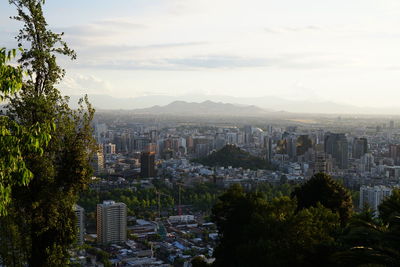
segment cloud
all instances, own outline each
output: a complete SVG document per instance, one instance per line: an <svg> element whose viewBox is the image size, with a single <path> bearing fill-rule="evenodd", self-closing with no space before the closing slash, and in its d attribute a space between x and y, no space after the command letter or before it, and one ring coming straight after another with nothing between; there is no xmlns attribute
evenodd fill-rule
<svg viewBox="0 0 400 267"><path fill-rule="evenodd" d="M111 85L107 82L97 77L92 75L73 74L71 75L67 75L63 80L60 85L60 87L64 94L68 95L83 94L81 93L89 94L93 94L98 93L103 94L112 93Z"/></svg>
<svg viewBox="0 0 400 267"><path fill-rule="evenodd" d="M167 70L174 71L191 70L214 69L228 69L251 68L257 68L262 67L266 68L287 69L314 69L342 67L347 65L351 65L350 61L339 60L332 57L301 54L284 54L274 57L249 57L230 55L202 55L186 57L150 58L137 59L133 58L129 60L125 59L119 60L93 60L81 61L76 67L80 68L114 70Z"/></svg>
<svg viewBox="0 0 400 267"><path fill-rule="evenodd" d="M265 27L263 28L264 32L273 34L286 33L293 33L308 32L312 32L321 31L325 28L319 26L311 25L307 25L309 26L297 27Z"/></svg>
<svg viewBox="0 0 400 267"><path fill-rule="evenodd" d="M166 62L175 66L179 66L193 68L230 68L251 67L255 67L266 66L270 64L270 59L262 58L250 58L234 56L214 55L216 56L199 56L195 57L185 58L165 59Z"/></svg>
<svg viewBox="0 0 400 267"><path fill-rule="evenodd" d="M206 42L181 42L179 43L160 43L144 45L98 45L87 47L82 47L81 50L83 53L87 53L99 55L104 55L104 53L116 53L120 54L127 53L134 51L142 50L159 49L171 49L169 48L175 49L179 48L197 46L207 44Z"/></svg>
<svg viewBox="0 0 400 267"><path fill-rule="evenodd" d="M94 24L113 29L121 30L124 29L132 30L133 29L142 29L147 28L147 26L143 24L133 22L128 19L121 19L115 18L113 19L109 19L105 20L95 21Z"/></svg>

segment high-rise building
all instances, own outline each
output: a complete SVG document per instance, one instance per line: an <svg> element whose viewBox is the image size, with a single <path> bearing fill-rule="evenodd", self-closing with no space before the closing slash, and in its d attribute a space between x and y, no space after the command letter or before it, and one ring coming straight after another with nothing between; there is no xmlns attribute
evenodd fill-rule
<svg viewBox="0 0 400 267"><path fill-rule="evenodd" d="M395 165L399 165L400 163L400 144L393 144L389 145L389 155L393 160Z"/></svg>
<svg viewBox="0 0 400 267"><path fill-rule="evenodd" d="M148 146L151 141L150 139L146 137L141 136L139 137L135 137L133 141L134 145L133 147L135 151L144 151Z"/></svg>
<svg viewBox="0 0 400 267"><path fill-rule="evenodd" d="M153 152L142 152L140 157L141 165L140 172L141 178L145 178L154 177L156 176L155 165L155 153Z"/></svg>
<svg viewBox="0 0 400 267"><path fill-rule="evenodd" d="M77 237L77 241L80 245L84 243L84 234L85 230L84 225L84 209L78 205L74 205L74 207L73 208L76 215L76 219Z"/></svg>
<svg viewBox="0 0 400 267"><path fill-rule="evenodd" d="M250 144L252 140L253 127L250 125L245 125L244 128L244 140L245 144Z"/></svg>
<svg viewBox="0 0 400 267"><path fill-rule="evenodd" d="M349 148L347 139L344 133L327 133L325 137L324 148L326 153L331 155L333 159L334 159L337 166L341 169L347 169L348 167L348 155L349 153L348 148Z"/></svg>
<svg viewBox="0 0 400 267"><path fill-rule="evenodd" d="M309 137L308 135L300 135L297 139L297 145L296 143L297 148L296 151L298 156L304 155L308 150L308 149L312 148L312 141Z"/></svg>
<svg viewBox="0 0 400 267"><path fill-rule="evenodd" d="M297 154L297 138L295 137L290 137L286 138L286 150L288 155L290 159L294 160L296 158Z"/></svg>
<svg viewBox="0 0 400 267"><path fill-rule="evenodd" d="M390 122L390 129L394 129L394 122L392 119Z"/></svg>
<svg viewBox="0 0 400 267"><path fill-rule="evenodd" d="M271 162L272 156L272 138L271 138L267 136L265 136L264 139L264 147L266 151L266 160L269 164Z"/></svg>
<svg viewBox="0 0 400 267"><path fill-rule="evenodd" d="M96 175L103 173L104 169L104 161L103 146L99 144L98 149L94 154L93 157L91 164Z"/></svg>
<svg viewBox="0 0 400 267"><path fill-rule="evenodd" d="M104 147L104 153L107 154L115 154L116 152L116 145L111 143L107 143L109 144L105 144Z"/></svg>
<svg viewBox="0 0 400 267"><path fill-rule="evenodd" d="M123 203L117 203L111 200L103 201L103 204L97 204L97 241L99 244L120 243L127 241L127 206Z"/></svg>
<svg viewBox="0 0 400 267"><path fill-rule="evenodd" d="M358 159L359 159L365 154L368 152L368 142L366 138L354 138L353 144L352 151L353 158Z"/></svg>
<svg viewBox="0 0 400 267"><path fill-rule="evenodd" d="M382 202L385 198L390 196L392 192L392 189L388 187L384 186L380 185L382 186L372 186L374 187L366 186L361 186L360 189L360 208L364 208L362 207L366 204L368 204L370 208L376 211L376 215L378 215L378 207Z"/></svg>
<svg viewBox="0 0 400 267"><path fill-rule="evenodd" d="M365 153L360 159L360 171L365 172L371 172L373 167L375 167L374 156L373 157L372 153Z"/></svg>

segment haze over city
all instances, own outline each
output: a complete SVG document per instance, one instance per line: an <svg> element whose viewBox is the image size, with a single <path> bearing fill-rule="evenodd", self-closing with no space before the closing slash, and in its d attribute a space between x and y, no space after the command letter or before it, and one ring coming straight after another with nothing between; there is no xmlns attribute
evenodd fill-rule
<svg viewBox="0 0 400 267"><path fill-rule="evenodd" d="M349 108L344 112L398 114L400 69L398 48L400 44L400 2L392 0L336 1L296 0L272 1L253 0L249 1L222 0L216 1L175 0L133 1L74 1L48 1L44 8L50 27L56 31L65 33L65 40L77 51L78 57L75 61L60 60L61 65L67 69L67 75L59 87L65 95L107 95L120 98L160 95L179 100L188 95L200 95L202 101L209 99L231 103L233 97L248 98L275 96L285 100L302 101L297 109L280 108L284 110L302 112L301 104L307 113L308 102L330 102L360 107L386 108L385 110L367 109L360 111ZM0 42L8 47L15 47L16 43L13 38L22 24L9 19L16 11L4 0L0 5Z"/></svg>
<svg viewBox="0 0 400 267"><path fill-rule="evenodd" d="M0 2L0 266L167 267L187 267L378 266L399 267L400 257L400 2L392 0L318 0L241 0L84 0L9 0Z"/></svg>

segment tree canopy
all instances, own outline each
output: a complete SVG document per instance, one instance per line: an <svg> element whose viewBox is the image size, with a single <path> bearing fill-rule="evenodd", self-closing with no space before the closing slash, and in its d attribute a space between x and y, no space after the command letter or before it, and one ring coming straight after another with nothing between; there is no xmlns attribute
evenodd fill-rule
<svg viewBox="0 0 400 267"><path fill-rule="evenodd" d="M65 72L57 63L57 56L62 55L75 59L75 54L62 39L62 34L54 33L49 29L42 10L43 0L9 0L10 4L16 7L17 15L13 18L24 24L17 37L21 51L18 61L23 71L27 74L18 93L14 92L8 96L9 105L8 120L18 124L27 129L35 129L35 127L46 127L47 146L41 146L36 142L41 151L25 149L21 150L22 159L26 167L31 173L29 182L8 184L11 188L8 215L0 218L0 256L4 264L15 266L65 266L69 259L68 250L75 241L75 215L73 208L79 192L86 188L91 176L90 159L95 146L90 125L94 112L87 99L82 99L78 110L71 110L68 105L68 99L61 96L56 86L62 79Z"/></svg>
<svg viewBox="0 0 400 267"><path fill-rule="evenodd" d="M350 192L344 187L325 173L317 173L309 180L293 191L292 196L297 199L298 210L311 207L316 207L318 203L329 209L333 212L339 215L342 226L344 226L348 221L353 211L353 206Z"/></svg>
<svg viewBox="0 0 400 267"><path fill-rule="evenodd" d="M50 137L48 133L52 124L41 124L37 123L25 128L17 122L11 120L6 116L0 116L0 216L7 215L7 207L11 200L11 196L13 185L26 186L32 178L33 174L27 167L24 158L24 154L29 151L33 153L42 154L44 146L48 144ZM21 66L12 66L7 63L16 56L16 49L7 51L6 48L0 48L0 103L11 94L15 94L21 89L23 81L23 71Z"/></svg>
<svg viewBox="0 0 400 267"><path fill-rule="evenodd" d="M205 157L195 160L195 161L208 166L227 167L231 166L237 168L241 167L245 169L270 169L271 167L266 161L261 158L254 156L247 152L242 150L238 147L234 145L227 145L218 151L216 151L209 155Z"/></svg>
<svg viewBox="0 0 400 267"><path fill-rule="evenodd" d="M282 197L267 201L262 195L255 193L245 193L240 186L234 185L220 197L213 209L212 217L218 227L220 242L215 251L215 266L310 266L314 263L324 267L330 264L329 253L335 242L333 235L339 225L339 217L321 205L296 212L296 201L286 197Z"/></svg>

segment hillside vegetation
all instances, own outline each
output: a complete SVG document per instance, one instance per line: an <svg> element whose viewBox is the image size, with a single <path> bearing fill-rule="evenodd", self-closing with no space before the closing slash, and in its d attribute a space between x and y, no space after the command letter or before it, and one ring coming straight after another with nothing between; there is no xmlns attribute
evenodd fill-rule
<svg viewBox="0 0 400 267"><path fill-rule="evenodd" d="M204 165L215 167L227 167L231 166L235 168L241 167L245 169L271 169L271 166L263 159L259 157L254 156L247 152L242 150L238 147L234 145L225 145L221 150L214 152L208 156L201 158L193 160Z"/></svg>

